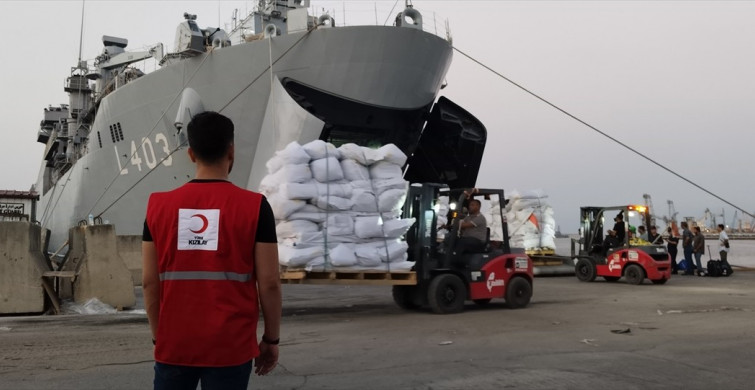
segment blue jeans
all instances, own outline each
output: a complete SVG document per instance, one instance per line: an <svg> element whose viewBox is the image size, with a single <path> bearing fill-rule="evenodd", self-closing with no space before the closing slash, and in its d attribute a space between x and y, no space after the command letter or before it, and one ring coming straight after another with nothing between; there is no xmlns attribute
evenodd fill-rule
<svg viewBox="0 0 755 390"><path fill-rule="evenodd" d="M705 268L702 267L701 259L702 255L702 253L700 252L695 252L694 255L698 272L705 272Z"/></svg>
<svg viewBox="0 0 755 390"><path fill-rule="evenodd" d="M230 390L234 389L243 390L247 389L248 384L252 369L252 361L237 366L221 367L198 367L173 365L156 362L155 367L154 390L196 390L201 380L201 390Z"/></svg>
<svg viewBox="0 0 755 390"><path fill-rule="evenodd" d="M684 258L687 268L685 272L686 273L691 273L693 272L692 268L694 265L692 259L692 246L683 248Z"/></svg>

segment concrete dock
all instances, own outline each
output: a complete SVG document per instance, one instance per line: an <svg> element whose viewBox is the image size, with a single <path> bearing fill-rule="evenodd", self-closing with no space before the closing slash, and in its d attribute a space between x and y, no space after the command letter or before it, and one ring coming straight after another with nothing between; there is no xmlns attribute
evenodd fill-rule
<svg viewBox="0 0 755 390"><path fill-rule="evenodd" d="M664 286L601 282L583 283L572 277L537 277L532 302L527 309L509 310L496 300L484 308L470 303L462 314L441 316L427 312L404 312L392 302L390 289L384 287L284 285L284 310L280 364L269 377L252 377L250 389L604 389L750 389L755 347L755 272L738 272L729 278L704 278L676 275ZM150 389L153 374L152 349L145 315L120 313L104 315L78 315L23 317L0 317L0 342L3 351L0 363L0 389Z"/></svg>

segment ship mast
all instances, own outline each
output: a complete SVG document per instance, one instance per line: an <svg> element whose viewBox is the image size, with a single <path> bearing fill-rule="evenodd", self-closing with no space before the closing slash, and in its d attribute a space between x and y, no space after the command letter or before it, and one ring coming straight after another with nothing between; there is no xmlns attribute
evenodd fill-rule
<svg viewBox="0 0 755 390"><path fill-rule="evenodd" d="M81 20L80 33L79 51L78 55L78 59L77 63L79 67L80 67L82 56L83 36L84 20L85 0L82 0Z"/></svg>

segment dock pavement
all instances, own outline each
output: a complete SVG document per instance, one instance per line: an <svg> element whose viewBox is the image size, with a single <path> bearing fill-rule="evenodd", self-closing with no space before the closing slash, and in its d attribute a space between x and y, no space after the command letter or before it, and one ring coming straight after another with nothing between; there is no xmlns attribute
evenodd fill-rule
<svg viewBox="0 0 755 390"><path fill-rule="evenodd" d="M585 283L568 276L536 278L531 306L511 311L495 300L483 308L470 302L459 315L437 315L426 311L403 311L393 303L390 288L369 286L335 286L285 285L280 364L269 377L252 377L249 389L667 389L752 389L752 363L755 359L755 272L737 272L727 279L676 275L665 285L596 282ZM150 389L153 375L152 347L145 314L123 312L118 314L0 317L0 389Z"/></svg>

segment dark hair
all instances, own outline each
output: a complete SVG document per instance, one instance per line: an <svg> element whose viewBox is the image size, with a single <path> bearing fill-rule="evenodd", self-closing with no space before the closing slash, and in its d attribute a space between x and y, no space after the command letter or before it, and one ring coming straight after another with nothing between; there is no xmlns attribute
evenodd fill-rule
<svg viewBox="0 0 755 390"><path fill-rule="evenodd" d="M224 115L211 111L206 111L194 116L187 126L187 133L189 145L198 159L206 163L214 163L220 160L226 153L233 142L234 138L234 126L232 121Z"/></svg>
<svg viewBox="0 0 755 390"><path fill-rule="evenodd" d="M687 222L681 222L681 227L684 228L688 227L688 226Z"/></svg>
<svg viewBox="0 0 755 390"><path fill-rule="evenodd" d="M479 207L480 205L481 207L481 202L479 200L475 199L471 199L470 201L469 199L469 204L471 204L473 202L477 203Z"/></svg>
<svg viewBox="0 0 755 390"><path fill-rule="evenodd" d="M725 228L724 224L718 224L718 227L722 229L723 230L725 230Z"/></svg>
<svg viewBox="0 0 755 390"><path fill-rule="evenodd" d="M653 224L650 228L650 230L656 229L657 231L657 227L654 225Z"/></svg>
<svg viewBox="0 0 755 390"><path fill-rule="evenodd" d="M694 230L698 232L702 231L700 230L702 229L698 226L694 226Z"/></svg>

